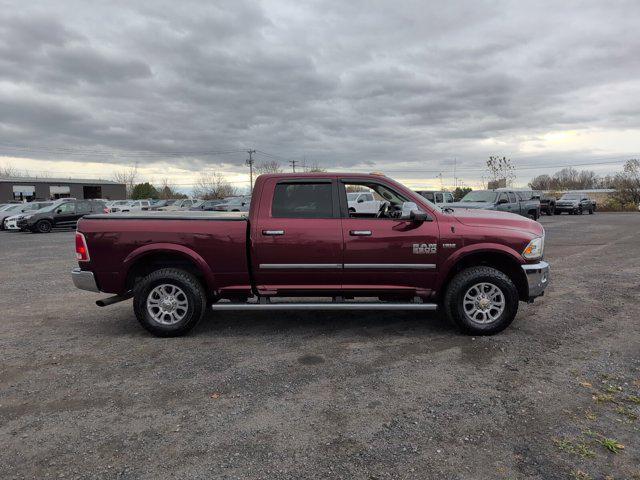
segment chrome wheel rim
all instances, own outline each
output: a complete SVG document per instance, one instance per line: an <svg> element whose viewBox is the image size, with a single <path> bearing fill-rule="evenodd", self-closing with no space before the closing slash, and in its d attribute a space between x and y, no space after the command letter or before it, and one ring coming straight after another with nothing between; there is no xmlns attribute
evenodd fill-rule
<svg viewBox="0 0 640 480"><path fill-rule="evenodd" d="M482 282L474 285L468 289L464 296L463 303L464 312L468 319L475 323L484 324L492 323L498 319L505 310L506 301L503 291L498 287L492 283Z"/></svg>
<svg viewBox="0 0 640 480"><path fill-rule="evenodd" d="M188 300L184 291L176 285L170 284L161 284L152 289L148 295L146 304L148 313L153 320L158 323L164 325L173 325L184 319L188 310Z"/></svg>

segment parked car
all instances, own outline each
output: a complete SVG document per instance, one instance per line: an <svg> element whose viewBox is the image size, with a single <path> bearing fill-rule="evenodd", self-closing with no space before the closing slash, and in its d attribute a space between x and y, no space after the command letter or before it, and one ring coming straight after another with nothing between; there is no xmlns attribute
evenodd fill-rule
<svg viewBox="0 0 640 480"><path fill-rule="evenodd" d="M4 229L10 231L18 231L21 229L18 225L19 221L24 217L28 215L31 215L39 211L43 208L45 208L51 205L56 202L51 201L49 202L32 202L31 205L36 209L26 211L26 212L11 216L4 219L3 224Z"/></svg>
<svg viewBox="0 0 640 480"><path fill-rule="evenodd" d="M377 213L382 202L381 200L376 200L372 191L365 191L361 192L348 192L347 197L348 209L352 212L362 214L366 214Z"/></svg>
<svg viewBox="0 0 640 480"><path fill-rule="evenodd" d="M214 211L241 212L248 212L250 207L251 197L249 196L241 196L237 197L229 197L225 198L223 202L215 206L214 207Z"/></svg>
<svg viewBox="0 0 640 480"><path fill-rule="evenodd" d="M446 205L453 208L461 208L491 210L498 210L517 214L537 220L540 215L540 202L536 199L523 200L515 191L506 189L496 189L494 190L474 190L466 194L460 201Z"/></svg>
<svg viewBox="0 0 640 480"><path fill-rule="evenodd" d="M570 214L583 214L585 211L592 215L596 209L596 202L592 200L584 193L565 193L556 203L556 212L559 214L566 212Z"/></svg>
<svg viewBox="0 0 640 480"><path fill-rule="evenodd" d="M159 200L154 200L152 201L150 206L150 210L154 211L161 207L163 207L169 205L174 202L176 201L172 199L163 199L161 200L157 199Z"/></svg>
<svg viewBox="0 0 640 480"><path fill-rule="evenodd" d="M129 212L142 211L149 210L150 206L150 200L127 200L125 201L117 201L112 205L108 207L111 213L120 212Z"/></svg>
<svg viewBox="0 0 640 480"><path fill-rule="evenodd" d="M214 207L224 202L220 199L217 200L206 200L192 206L189 210L192 211L214 211Z"/></svg>
<svg viewBox="0 0 640 480"><path fill-rule="evenodd" d="M168 205L158 208L159 211L172 211L187 210L195 203L199 201L198 199L181 199L179 200L175 200L172 204Z"/></svg>
<svg viewBox="0 0 640 480"><path fill-rule="evenodd" d="M544 229L535 221L497 211L440 208L404 186L382 175L315 173L262 175L257 178L249 214L194 212L142 212L135 214L90 215L79 221L75 240L78 267L72 271L72 280L78 288L115 295L97 302L102 307L133 297L134 314L145 328L159 336L180 336L193 328L208 310L354 310L358 309L430 311L442 308L447 316L465 332L479 336L499 332L513 321L520 301L530 301L543 294L549 280L549 265L543 261ZM365 218L348 211L346 187L361 184L385 199L377 212ZM308 301L308 297L333 297L334 302ZM306 300L281 301L292 296Z"/></svg>
<svg viewBox="0 0 640 480"><path fill-rule="evenodd" d="M104 202L91 200L74 200L70 201L57 202L50 206L24 216L18 220L17 225L21 230L28 230L34 233L49 233L54 228L75 228L79 219L86 215L93 213L105 214L108 210Z"/></svg>
<svg viewBox="0 0 640 480"><path fill-rule="evenodd" d="M438 205L452 203L455 201L452 192L429 190L419 190L415 192L433 203Z"/></svg>
<svg viewBox="0 0 640 480"><path fill-rule="evenodd" d="M20 203L10 204L5 207L0 213L0 229L5 229L5 219L28 212L32 212L37 210L48 204L49 206L53 202L45 202L33 201L35 202Z"/></svg>

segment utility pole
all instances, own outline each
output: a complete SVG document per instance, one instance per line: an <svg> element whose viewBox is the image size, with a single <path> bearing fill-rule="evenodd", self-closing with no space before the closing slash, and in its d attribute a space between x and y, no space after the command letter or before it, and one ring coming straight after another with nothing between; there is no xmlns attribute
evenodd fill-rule
<svg viewBox="0 0 640 480"><path fill-rule="evenodd" d="M289 162L292 168L293 173L297 172L296 171L296 164L298 163L297 160L290 160Z"/></svg>
<svg viewBox="0 0 640 480"><path fill-rule="evenodd" d="M454 188L458 186L458 183L456 174L457 158L454 158Z"/></svg>
<svg viewBox="0 0 640 480"><path fill-rule="evenodd" d="M256 151L255 149L251 149L247 150L247 152L249 154L249 158L245 162L248 167L249 165L250 173L250 193L252 192L253 186L253 167L254 161L252 157L252 155L257 152Z"/></svg>

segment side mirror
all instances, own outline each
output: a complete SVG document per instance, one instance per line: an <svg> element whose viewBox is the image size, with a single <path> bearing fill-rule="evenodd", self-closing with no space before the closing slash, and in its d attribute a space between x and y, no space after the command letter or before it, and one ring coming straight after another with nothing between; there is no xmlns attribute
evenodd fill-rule
<svg viewBox="0 0 640 480"><path fill-rule="evenodd" d="M402 205L402 211L400 217L401 220L409 220L413 222L418 223L424 222L430 220L430 218L427 213L421 211L418 207L414 202L404 202Z"/></svg>
<svg viewBox="0 0 640 480"><path fill-rule="evenodd" d="M428 214L424 212L416 210L414 210L410 212L410 220L415 223L422 223L428 221L430 221L430 218Z"/></svg>
<svg viewBox="0 0 640 480"><path fill-rule="evenodd" d="M508 199L503 198L498 201L498 204L505 204L509 203Z"/></svg>
<svg viewBox="0 0 640 480"><path fill-rule="evenodd" d="M56 212L58 214L62 213L62 209L57 209Z"/></svg>
<svg viewBox="0 0 640 480"><path fill-rule="evenodd" d="M364 203L365 200L363 198L359 198L357 201L357 203Z"/></svg>

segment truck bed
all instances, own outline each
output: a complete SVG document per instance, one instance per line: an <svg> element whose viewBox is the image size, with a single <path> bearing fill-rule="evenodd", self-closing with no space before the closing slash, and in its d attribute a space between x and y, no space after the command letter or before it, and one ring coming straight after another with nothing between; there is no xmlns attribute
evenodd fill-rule
<svg viewBox="0 0 640 480"><path fill-rule="evenodd" d="M149 212L135 212L89 215L79 220L78 231L84 234L91 256L90 261L80 266L94 272L100 289L105 292L121 294L128 289L127 278L130 269L141 260L173 265L176 259L186 260L205 273L205 281L210 290L230 288L250 291L249 270L247 256L247 239L248 221L246 212L207 212L187 211Z"/></svg>

